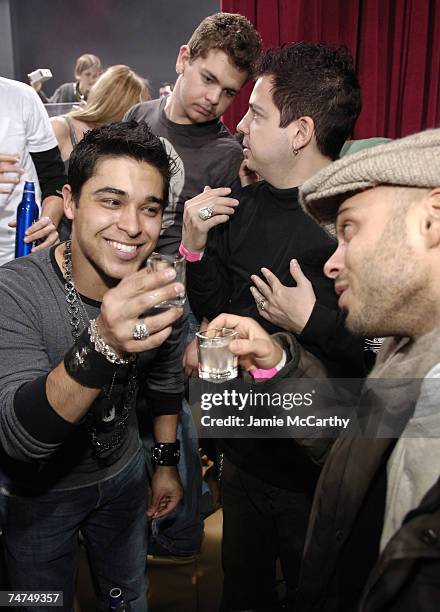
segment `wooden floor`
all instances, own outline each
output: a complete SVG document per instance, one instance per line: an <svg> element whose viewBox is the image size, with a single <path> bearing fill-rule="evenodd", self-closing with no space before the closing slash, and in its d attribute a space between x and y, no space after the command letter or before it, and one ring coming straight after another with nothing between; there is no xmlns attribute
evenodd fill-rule
<svg viewBox="0 0 440 612"><path fill-rule="evenodd" d="M201 554L193 562L186 564L164 564L153 560L149 566L150 591L149 596L149 612L217 612L221 596L222 576L220 550L222 522L222 514L219 510L205 521L205 537L203 542ZM86 557L83 551L80 566L77 594L76 607L76 612L93 612L95 608L95 599L91 585Z"/></svg>

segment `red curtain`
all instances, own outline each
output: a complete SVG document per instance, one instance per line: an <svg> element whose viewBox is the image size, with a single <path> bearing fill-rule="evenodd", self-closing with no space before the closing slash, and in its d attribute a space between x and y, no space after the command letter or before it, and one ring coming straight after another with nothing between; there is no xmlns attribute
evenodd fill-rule
<svg viewBox="0 0 440 612"><path fill-rule="evenodd" d="M354 138L381 136L395 138L440 125L440 0L221 0L221 10L240 13L247 17L261 33L264 47L275 46L294 41L323 42L347 46L353 55L362 90L363 108L355 129ZM251 86L249 84L239 95L223 118L232 132L246 110Z"/></svg>

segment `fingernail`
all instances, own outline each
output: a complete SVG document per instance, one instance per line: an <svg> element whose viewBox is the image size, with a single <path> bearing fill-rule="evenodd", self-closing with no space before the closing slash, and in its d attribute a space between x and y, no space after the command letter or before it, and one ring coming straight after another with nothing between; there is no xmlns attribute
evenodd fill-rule
<svg viewBox="0 0 440 612"><path fill-rule="evenodd" d="M174 268L171 267L164 270L163 274L166 279L171 279L175 278L176 274L176 272Z"/></svg>
<svg viewBox="0 0 440 612"><path fill-rule="evenodd" d="M183 284L179 283L178 283L174 285L174 289L177 295L182 294L185 292L185 288Z"/></svg>
<svg viewBox="0 0 440 612"><path fill-rule="evenodd" d="M292 259L291 261L292 265L296 266L298 262L297 261L296 259Z"/></svg>

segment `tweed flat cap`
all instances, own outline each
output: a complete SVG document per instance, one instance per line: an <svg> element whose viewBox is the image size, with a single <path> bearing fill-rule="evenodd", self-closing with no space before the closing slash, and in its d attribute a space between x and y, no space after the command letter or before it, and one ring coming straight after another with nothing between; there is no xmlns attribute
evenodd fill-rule
<svg viewBox="0 0 440 612"><path fill-rule="evenodd" d="M341 202L354 192L361 191L381 185L389 185L425 188L440 187L440 129L432 129L370 148L342 158L330 164L307 181L301 186L299 197L304 210L318 222L324 224L334 222Z"/></svg>

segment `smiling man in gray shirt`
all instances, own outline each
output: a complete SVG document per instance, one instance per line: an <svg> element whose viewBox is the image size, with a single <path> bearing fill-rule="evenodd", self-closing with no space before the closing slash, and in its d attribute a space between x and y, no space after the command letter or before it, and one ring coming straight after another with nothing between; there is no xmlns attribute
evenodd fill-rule
<svg viewBox="0 0 440 612"><path fill-rule="evenodd" d="M171 174L169 158L161 142L143 125L133 121L92 129L72 153L68 184L63 187L65 214L72 222L72 240L51 249L12 261L0 268L0 332L1 336L0 361L1 521L11 590L63 591L63 609L72 609L78 552L78 535L80 528L86 543L97 590L99 610L107 610L109 589L118 585L132 611L147 611L145 581L147 490L144 459L140 444L135 409L141 394L153 418L156 443L152 452L157 465L152 481L149 516L160 518L175 508L183 495L176 467L179 457L176 429L183 389L181 366L180 308L150 312L157 304L183 290L182 284L173 282L174 270L151 273L140 267L156 245Z"/></svg>

